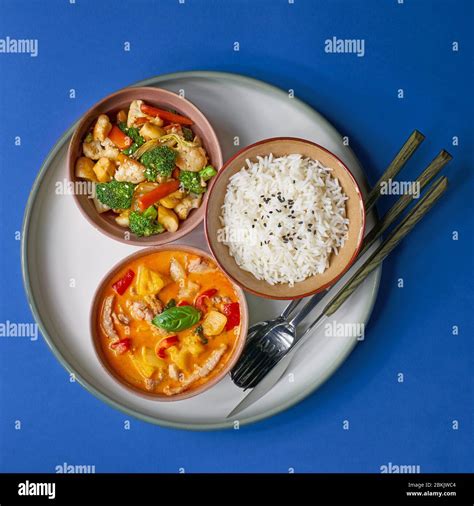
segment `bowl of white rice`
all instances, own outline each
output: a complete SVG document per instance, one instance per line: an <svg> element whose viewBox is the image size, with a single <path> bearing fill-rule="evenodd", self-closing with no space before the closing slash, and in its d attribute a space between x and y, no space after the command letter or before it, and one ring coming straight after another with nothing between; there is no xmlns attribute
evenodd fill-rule
<svg viewBox="0 0 474 506"><path fill-rule="evenodd" d="M237 283L248 291L263 297L278 299L290 299L303 297L322 291L337 281L355 260L361 246L365 228L365 213L362 195L359 186L349 170L340 159L324 148L310 141L296 138L272 138L254 144L243 149L227 162L216 178L211 188L205 214L205 228L208 244L220 267Z"/></svg>

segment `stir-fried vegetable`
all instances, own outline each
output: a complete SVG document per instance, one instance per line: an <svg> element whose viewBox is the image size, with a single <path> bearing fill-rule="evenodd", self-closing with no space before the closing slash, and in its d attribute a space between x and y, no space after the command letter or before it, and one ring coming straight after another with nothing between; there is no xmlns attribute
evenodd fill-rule
<svg viewBox="0 0 474 506"><path fill-rule="evenodd" d="M170 332L178 332L186 329L198 323L201 317L201 312L192 306L182 306L180 307L174 307L162 312L153 318L152 323L156 326Z"/></svg>
<svg viewBox="0 0 474 506"><path fill-rule="evenodd" d="M146 114L152 116L159 116L162 120L166 120L172 123L176 123L186 125L192 125L193 121L188 118L172 112L167 111L154 107L142 103L141 107L141 111Z"/></svg>
<svg viewBox="0 0 474 506"><path fill-rule="evenodd" d="M159 146L152 149L143 154L140 159L141 163L146 167L145 176L149 181L156 181L157 177L160 176L170 177L174 168L177 155L176 151L167 146Z"/></svg>
<svg viewBox="0 0 474 506"><path fill-rule="evenodd" d="M77 158L75 165L75 177L96 183L97 192L92 197L97 212L107 214L115 213L115 222L122 227L127 228L140 237L161 233L165 230L172 233L178 230L181 222L188 218L193 209L199 208L209 180L216 175L216 171L209 163L209 157L199 137L191 127L193 121L176 111L163 109L149 105L138 99L134 99L127 108L121 109L113 116L101 113L84 137L81 156Z"/></svg>
<svg viewBox="0 0 474 506"><path fill-rule="evenodd" d="M121 129L118 126L114 125L108 135L108 137L119 149L123 150L130 147L132 143L132 139Z"/></svg>
<svg viewBox="0 0 474 506"><path fill-rule="evenodd" d="M198 194L206 192L206 186L202 186L200 174L196 172L185 171L181 170L179 178L181 183L183 187L193 193Z"/></svg>
<svg viewBox="0 0 474 506"><path fill-rule="evenodd" d="M171 193L175 192L179 187L179 182L173 180L161 184L153 190L140 196L138 199L138 204L141 210L146 209Z"/></svg>
<svg viewBox="0 0 474 506"><path fill-rule="evenodd" d="M129 269L126 273L125 275L112 285L112 287L119 295L123 295L132 282L134 278L135 274L133 270Z"/></svg>
<svg viewBox="0 0 474 506"><path fill-rule="evenodd" d="M227 322L225 328L226 330L230 330L240 324L240 306L238 302L234 302L232 303L224 304L223 308L223 312L227 318Z"/></svg>
<svg viewBox="0 0 474 506"><path fill-rule="evenodd" d="M130 212L129 218L129 222L130 230L135 234L140 237L144 236L147 237L151 235L160 233L164 231L163 226L156 221L157 215L157 209L153 206L151 206L142 213L135 211Z"/></svg>
<svg viewBox="0 0 474 506"><path fill-rule="evenodd" d="M126 148L122 148L125 155L130 155L134 153L141 146L145 143L145 139L140 135L138 128L134 127L127 127L126 122L119 122L118 127L123 134L127 136L131 139L129 144Z"/></svg>
<svg viewBox="0 0 474 506"><path fill-rule="evenodd" d="M203 181L207 181L209 180L217 174L217 172L211 165L207 166L198 173Z"/></svg>
<svg viewBox="0 0 474 506"><path fill-rule="evenodd" d="M113 180L107 183L98 183L96 186L96 191L97 199L103 204L113 209L126 209L130 208L133 196L135 185L131 183Z"/></svg>

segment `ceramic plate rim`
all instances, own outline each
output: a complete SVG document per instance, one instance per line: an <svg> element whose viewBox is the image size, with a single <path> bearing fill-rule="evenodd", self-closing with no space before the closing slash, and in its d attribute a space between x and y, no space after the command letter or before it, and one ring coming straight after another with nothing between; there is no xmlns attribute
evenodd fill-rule
<svg viewBox="0 0 474 506"><path fill-rule="evenodd" d="M45 341L55 357L68 372L74 374L77 382L97 398L120 411L146 422L164 427L197 431L228 429L233 427L233 420L229 419L217 423L193 424L164 420L140 413L110 398L86 380L71 367L54 343L41 319L35 302L32 295L27 258L27 240L32 208L44 175L55 157L63 147L66 140L74 131L80 118L61 135L45 158L35 179L28 198L22 223L21 242L21 266L23 283L30 309ZM155 86L164 81L187 78L215 78L228 79L253 85L273 94L286 95L284 91L278 87L255 78L231 72L205 71L185 71L163 74L142 80L126 87L149 86ZM275 408L241 421L241 425L248 425L272 417L294 406L312 393L329 379L345 360L355 347L356 341L350 347L344 350L328 371L312 385L287 402ZM304 111L307 115L312 116L338 134L335 127L321 114L303 101L293 97L294 105ZM369 320L376 300L380 282L381 266L375 271L375 281L365 314L365 322ZM358 161L350 147L348 147L354 158Z"/></svg>

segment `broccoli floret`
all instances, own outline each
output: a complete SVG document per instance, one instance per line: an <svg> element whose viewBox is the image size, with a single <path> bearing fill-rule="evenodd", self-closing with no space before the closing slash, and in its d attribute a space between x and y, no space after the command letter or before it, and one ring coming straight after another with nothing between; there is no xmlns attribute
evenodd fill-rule
<svg viewBox="0 0 474 506"><path fill-rule="evenodd" d="M145 177L150 181L156 181L158 175L169 177L174 169L175 163L178 153L168 146L159 146L144 153L140 159L141 163L146 167L145 172Z"/></svg>
<svg viewBox="0 0 474 506"><path fill-rule="evenodd" d="M198 172L185 171L181 170L179 177L181 183L183 187L193 193L198 194L205 193L206 187L201 185L201 178Z"/></svg>
<svg viewBox="0 0 474 506"><path fill-rule="evenodd" d="M118 125L120 129L134 141L132 145L128 148L122 151L124 154L128 156L132 154L141 146L145 143L145 139L140 135L138 128L132 127L129 128L125 122L119 122Z"/></svg>
<svg viewBox="0 0 474 506"><path fill-rule="evenodd" d="M151 206L142 213L136 211L132 211L129 216L129 229L139 237L162 233L164 229L162 225L156 222L157 214L157 209L153 206Z"/></svg>
<svg viewBox="0 0 474 506"><path fill-rule="evenodd" d="M103 204L113 209L127 209L131 206L135 185L135 184L113 180L106 183L100 183L96 184L96 194L99 201Z"/></svg>
<svg viewBox="0 0 474 506"><path fill-rule="evenodd" d="M200 176L203 181L207 181L209 180L217 174L217 171L210 165L202 169L199 173Z"/></svg>

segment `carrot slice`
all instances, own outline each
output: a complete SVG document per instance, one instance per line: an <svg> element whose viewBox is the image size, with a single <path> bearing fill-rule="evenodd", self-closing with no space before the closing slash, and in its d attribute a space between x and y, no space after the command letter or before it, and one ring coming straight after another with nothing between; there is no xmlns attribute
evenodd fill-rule
<svg viewBox="0 0 474 506"><path fill-rule="evenodd" d="M109 133L108 138L120 149L125 149L131 146L133 140L125 134L118 126L114 125Z"/></svg>
<svg viewBox="0 0 474 506"><path fill-rule="evenodd" d="M138 197L137 201L140 209L143 211L150 206L154 204L159 200L174 192L178 189L180 185L180 181L169 181L159 185L157 188Z"/></svg>
<svg viewBox="0 0 474 506"><path fill-rule="evenodd" d="M141 107L141 111L145 114L152 116L159 116L162 120L166 120L175 123L186 125L192 125L193 121L183 116L167 111L151 106L142 103Z"/></svg>

